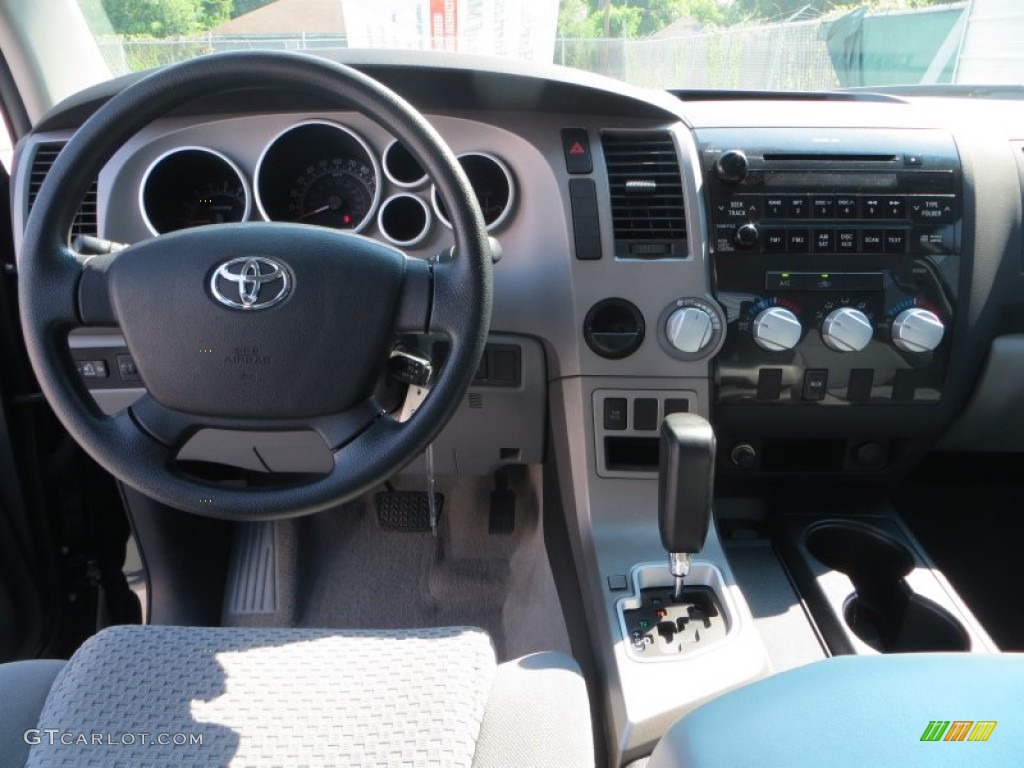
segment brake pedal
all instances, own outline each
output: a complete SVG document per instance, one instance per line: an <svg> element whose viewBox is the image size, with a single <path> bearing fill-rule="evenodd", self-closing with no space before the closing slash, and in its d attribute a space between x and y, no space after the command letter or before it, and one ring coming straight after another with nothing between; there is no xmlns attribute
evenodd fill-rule
<svg viewBox="0 0 1024 768"><path fill-rule="evenodd" d="M376 494L377 516L382 529L400 532L432 532L430 505L428 493L423 491L389 491ZM434 496L438 518L443 507L444 495L436 492Z"/></svg>
<svg viewBox="0 0 1024 768"><path fill-rule="evenodd" d="M495 475L495 487L490 493L489 516L489 534L508 535L513 533L515 528L516 506L516 493L511 490L507 471L499 470Z"/></svg>

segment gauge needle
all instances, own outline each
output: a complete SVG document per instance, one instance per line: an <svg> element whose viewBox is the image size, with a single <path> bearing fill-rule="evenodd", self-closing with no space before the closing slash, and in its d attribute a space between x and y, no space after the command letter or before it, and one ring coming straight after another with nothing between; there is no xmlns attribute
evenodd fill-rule
<svg viewBox="0 0 1024 768"><path fill-rule="evenodd" d="M314 210L302 213L297 220L301 220L328 210L332 207L328 204L326 204Z"/></svg>

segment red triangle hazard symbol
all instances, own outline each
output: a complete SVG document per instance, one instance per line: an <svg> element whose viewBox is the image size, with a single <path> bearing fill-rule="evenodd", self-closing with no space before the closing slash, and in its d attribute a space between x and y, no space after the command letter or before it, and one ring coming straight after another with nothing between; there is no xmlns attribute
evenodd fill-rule
<svg viewBox="0 0 1024 768"><path fill-rule="evenodd" d="M586 155L586 150L579 141L572 144L569 150L569 155Z"/></svg>

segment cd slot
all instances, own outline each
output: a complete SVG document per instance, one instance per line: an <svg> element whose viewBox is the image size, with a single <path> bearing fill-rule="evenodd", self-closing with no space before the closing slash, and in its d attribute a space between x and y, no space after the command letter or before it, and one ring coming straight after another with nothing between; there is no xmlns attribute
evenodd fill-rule
<svg viewBox="0 0 1024 768"><path fill-rule="evenodd" d="M898 156L894 154L855 154L833 153L764 153L764 161L769 162L806 161L821 162L848 162L891 163L897 160Z"/></svg>

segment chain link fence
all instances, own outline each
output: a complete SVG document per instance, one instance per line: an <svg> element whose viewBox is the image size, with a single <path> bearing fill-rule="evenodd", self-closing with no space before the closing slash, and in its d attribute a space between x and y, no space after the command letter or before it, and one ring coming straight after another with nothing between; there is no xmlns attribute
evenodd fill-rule
<svg viewBox="0 0 1024 768"><path fill-rule="evenodd" d="M820 32L821 21L816 20L755 27L737 27L697 32L684 36L636 40L590 39L557 39L554 58L555 63L601 73L636 85L658 88L695 88L770 90L815 90L836 88L839 83Z"/></svg>
<svg viewBox="0 0 1024 768"><path fill-rule="evenodd" d="M101 53L115 75L145 70L215 52L246 50L284 50L327 51L347 48L347 37L343 34L318 34L308 33L299 35L210 35L182 38L159 38L110 36L98 40Z"/></svg>
<svg viewBox="0 0 1024 768"><path fill-rule="evenodd" d="M684 36L636 40L624 39L555 39L553 62L598 73L638 85L659 88L708 88L772 90L812 90L836 88L839 84L820 33L820 20L753 27L737 27L697 32ZM111 37L100 41L101 49L113 72L119 74L147 69L217 51L263 49L324 51L348 47L346 35L299 35L207 36L191 38L164 39Z"/></svg>

